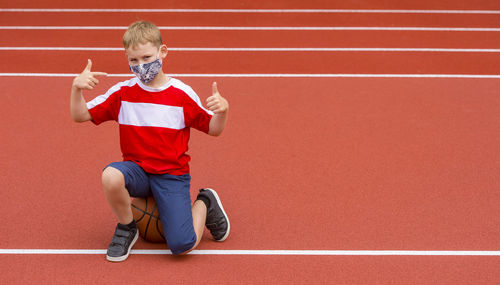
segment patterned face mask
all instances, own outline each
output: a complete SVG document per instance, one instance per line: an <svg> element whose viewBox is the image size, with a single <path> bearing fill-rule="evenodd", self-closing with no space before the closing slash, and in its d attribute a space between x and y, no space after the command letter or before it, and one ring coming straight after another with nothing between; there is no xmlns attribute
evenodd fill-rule
<svg viewBox="0 0 500 285"><path fill-rule="evenodd" d="M158 58L154 61L153 62L135 65L133 66L129 65L130 70L144 83L148 83L152 81L158 74L162 67L162 61L158 53Z"/></svg>

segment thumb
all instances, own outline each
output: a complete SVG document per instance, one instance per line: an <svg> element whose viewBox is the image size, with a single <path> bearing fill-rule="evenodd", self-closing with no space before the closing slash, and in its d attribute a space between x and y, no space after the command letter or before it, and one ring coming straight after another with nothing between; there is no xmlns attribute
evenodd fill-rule
<svg viewBox="0 0 500 285"><path fill-rule="evenodd" d="M218 83L214 82L212 84L212 95L214 95L218 93L219 93L217 88L217 84Z"/></svg>
<svg viewBox="0 0 500 285"><path fill-rule="evenodd" d="M85 66L85 70L90 71L91 71L92 63L93 62L89 59L88 58L88 63L86 67Z"/></svg>

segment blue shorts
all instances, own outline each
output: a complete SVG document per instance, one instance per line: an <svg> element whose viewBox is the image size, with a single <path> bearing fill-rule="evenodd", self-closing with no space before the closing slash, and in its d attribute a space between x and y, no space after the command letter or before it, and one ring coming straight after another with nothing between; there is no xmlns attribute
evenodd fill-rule
<svg viewBox="0 0 500 285"><path fill-rule="evenodd" d="M180 175L180 176L165 174L150 174L145 172L140 166L133 162L128 161L110 163L107 167L112 167L121 171L124 176L126 188L132 197L144 197L153 196L157 204L160 218L164 231L167 243L173 254L179 254L189 250L195 245L197 239L194 229L191 207L190 188L190 182L191 178L189 174Z"/></svg>

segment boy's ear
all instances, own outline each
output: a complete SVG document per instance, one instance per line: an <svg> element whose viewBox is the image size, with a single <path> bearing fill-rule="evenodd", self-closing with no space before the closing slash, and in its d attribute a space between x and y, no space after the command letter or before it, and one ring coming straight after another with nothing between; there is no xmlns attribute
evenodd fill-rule
<svg viewBox="0 0 500 285"><path fill-rule="evenodd" d="M166 57L168 53L168 49L166 45L164 44L160 46L160 52L162 56L162 58L165 58Z"/></svg>

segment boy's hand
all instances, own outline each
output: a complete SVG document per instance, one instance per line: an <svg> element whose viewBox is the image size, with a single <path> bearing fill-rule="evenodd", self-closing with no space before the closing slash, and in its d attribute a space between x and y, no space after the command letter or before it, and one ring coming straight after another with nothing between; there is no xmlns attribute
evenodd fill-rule
<svg viewBox="0 0 500 285"><path fill-rule="evenodd" d="M73 87L77 88L81 90L82 89L92 90L99 82L95 77L96 76L106 76L107 74L108 73L100 72L93 72L91 71L92 63L90 59L89 59L87 65L81 74L74 79L73 83Z"/></svg>
<svg viewBox="0 0 500 285"><path fill-rule="evenodd" d="M227 112L228 108L228 103L226 99L222 97L218 91L216 82L215 81L212 85L212 96L208 97L206 101L208 109L216 114L223 113Z"/></svg>

